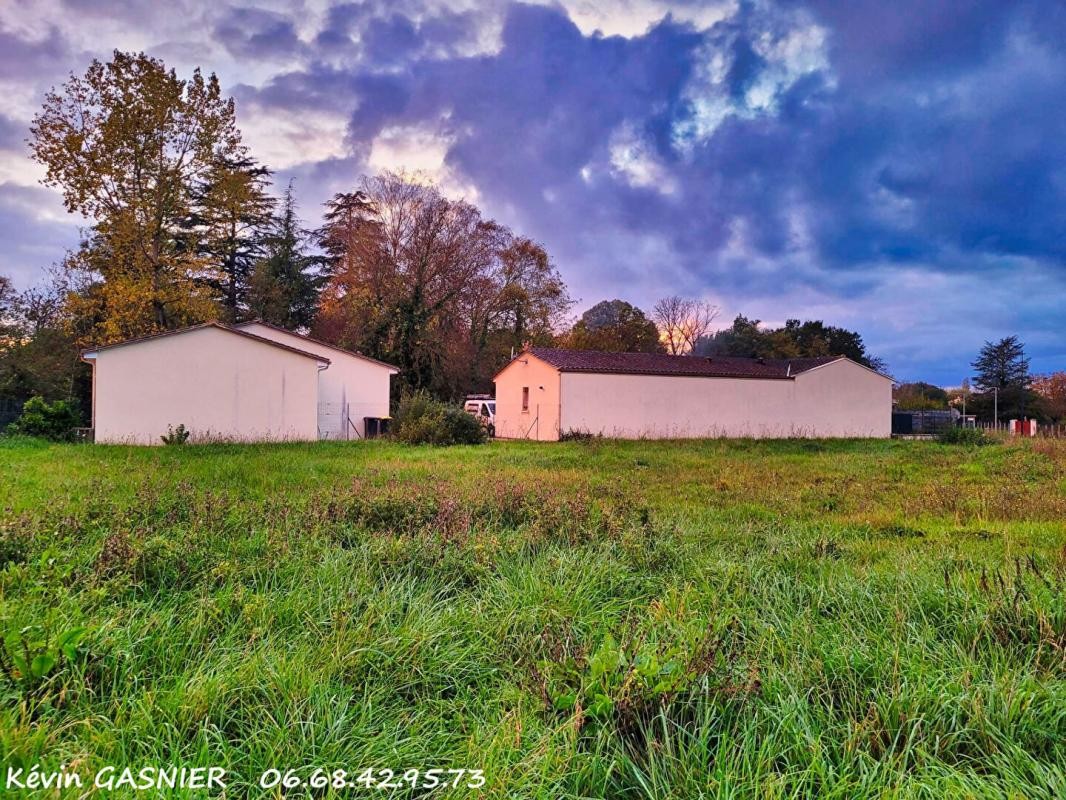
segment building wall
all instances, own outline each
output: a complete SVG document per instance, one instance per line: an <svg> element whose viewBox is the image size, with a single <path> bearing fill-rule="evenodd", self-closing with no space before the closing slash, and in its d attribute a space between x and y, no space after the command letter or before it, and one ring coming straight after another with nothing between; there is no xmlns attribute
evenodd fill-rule
<svg viewBox="0 0 1066 800"><path fill-rule="evenodd" d="M822 437L889 437L891 416L891 381L851 362L839 361L799 375L793 380L782 380L562 373L560 430L580 430L620 438L754 437L759 438Z"/></svg>
<svg viewBox="0 0 1066 800"><path fill-rule="evenodd" d="M193 433L193 440L218 439L246 441L273 440L316 440L319 363L313 359L216 328L204 328L185 333L97 351L94 370L94 423L96 442L111 443L158 444L169 425L183 424Z"/></svg>
<svg viewBox="0 0 1066 800"><path fill-rule="evenodd" d="M527 353L521 355L509 364L495 379L496 413L496 437L516 439L558 440L559 434L560 374L554 367ZM529 388L529 410L522 412L522 387Z"/></svg>
<svg viewBox="0 0 1066 800"><path fill-rule="evenodd" d="M336 439L355 438L365 436L364 417L388 417L390 413L390 377L396 370L374 362L313 341L301 336L256 323L241 325L241 330L327 358L332 363L319 377L318 426L321 438ZM354 431L346 424L345 411L355 427Z"/></svg>
<svg viewBox="0 0 1066 800"><path fill-rule="evenodd" d="M826 437L858 437L887 438L891 436L892 381L848 360L841 360L801 373L795 381L801 400L801 408L819 431L816 435Z"/></svg>

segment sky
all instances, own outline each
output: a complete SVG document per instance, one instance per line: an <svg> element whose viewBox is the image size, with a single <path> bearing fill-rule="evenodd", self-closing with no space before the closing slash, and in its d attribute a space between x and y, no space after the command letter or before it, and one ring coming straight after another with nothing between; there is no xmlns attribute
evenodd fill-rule
<svg viewBox="0 0 1066 800"><path fill-rule="evenodd" d="M485 214L544 244L570 287L577 313L603 299L619 297L649 310L657 298L676 293L717 303L723 326L739 313L777 325L789 318L817 319L857 330L898 379L958 385L983 342L1017 333L1027 346L1035 373L1066 368L1066 47L1066 5L1056 0L781 0L692 2L653 0L567 0L538 4L490 0L395 0L228 3L216 0L156 0L3 0L0 20L0 272L29 287L76 242L85 220L66 214L57 193L40 185L43 170L27 157L28 126L46 91L116 49L146 51L187 76L195 65L216 74L237 103L238 123L254 156L275 170L278 187L293 179L304 222L317 226L322 202L379 169L423 171L451 196L475 202Z"/></svg>

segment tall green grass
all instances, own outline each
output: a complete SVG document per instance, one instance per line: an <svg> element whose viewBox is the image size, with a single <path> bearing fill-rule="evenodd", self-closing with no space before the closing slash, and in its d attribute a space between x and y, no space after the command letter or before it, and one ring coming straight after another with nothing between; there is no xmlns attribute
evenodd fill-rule
<svg viewBox="0 0 1066 800"><path fill-rule="evenodd" d="M968 449L923 442L593 442L552 445L505 443L442 450L381 443L163 448L63 446L13 440L0 443L0 623L11 648L59 655L42 677L9 673L0 679L0 767L65 764L88 776L103 764L225 766L232 796L261 796L254 783L264 769L477 768L489 779L483 790L436 790L435 795L538 798L1064 797L1066 781L1066 447L1052 442ZM83 628L69 657L56 649L58 636Z"/></svg>

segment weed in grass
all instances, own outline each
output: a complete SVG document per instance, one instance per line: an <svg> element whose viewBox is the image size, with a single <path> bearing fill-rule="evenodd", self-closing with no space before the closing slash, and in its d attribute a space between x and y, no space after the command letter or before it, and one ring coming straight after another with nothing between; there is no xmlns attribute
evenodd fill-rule
<svg viewBox="0 0 1066 800"><path fill-rule="evenodd" d="M596 442L547 446L513 443L466 448L407 448L388 442L146 449L0 442L11 479L0 485L0 622L9 634L27 630L30 663L72 628L90 628L73 659L60 655L32 688L0 679L0 748L6 764L178 764L226 767L233 796L255 796L257 776L267 767L481 767L490 781L483 796L572 798L1066 796L1066 461L1063 443L1030 442L969 449L918 442Z"/></svg>

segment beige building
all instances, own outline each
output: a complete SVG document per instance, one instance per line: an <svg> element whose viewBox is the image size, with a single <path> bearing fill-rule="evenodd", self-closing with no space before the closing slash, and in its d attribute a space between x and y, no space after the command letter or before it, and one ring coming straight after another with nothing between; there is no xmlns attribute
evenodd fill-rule
<svg viewBox="0 0 1066 800"><path fill-rule="evenodd" d="M184 425L192 434L192 441L275 441L329 438L357 438L363 435L363 416L387 416L389 407L389 376L398 371L393 367L260 322L236 326L210 323L87 350L82 357L93 366L93 424L95 441L107 443L158 444L170 426Z"/></svg>
<svg viewBox="0 0 1066 800"><path fill-rule="evenodd" d="M496 375L496 435L503 438L557 440L562 432L577 431L622 438L752 437L756 438L889 437L891 422L891 379L844 357L786 359L710 358L638 353L606 353L533 347L521 353Z"/></svg>
<svg viewBox="0 0 1066 800"><path fill-rule="evenodd" d="M257 335L329 359L329 367L319 373L318 389L317 424L319 437L326 439L350 439L364 436L364 417L388 417L390 410L390 377L398 373L398 369L386 363L259 321L236 324L236 329Z"/></svg>

